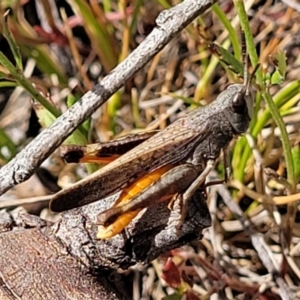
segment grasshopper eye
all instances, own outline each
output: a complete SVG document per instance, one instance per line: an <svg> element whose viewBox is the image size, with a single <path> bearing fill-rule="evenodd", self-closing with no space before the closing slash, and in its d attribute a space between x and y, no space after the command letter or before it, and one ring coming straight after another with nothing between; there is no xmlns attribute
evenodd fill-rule
<svg viewBox="0 0 300 300"><path fill-rule="evenodd" d="M234 98L232 103L232 107L233 107L235 113L242 114L244 114L245 113L247 109L247 105L244 93L238 93Z"/></svg>

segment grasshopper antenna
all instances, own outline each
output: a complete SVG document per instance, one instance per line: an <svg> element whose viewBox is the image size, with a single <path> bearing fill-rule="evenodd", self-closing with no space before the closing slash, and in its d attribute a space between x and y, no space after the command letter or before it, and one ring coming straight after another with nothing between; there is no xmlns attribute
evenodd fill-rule
<svg viewBox="0 0 300 300"><path fill-rule="evenodd" d="M248 64L248 56L246 43L245 34L245 33L242 29L241 34L241 40L242 60L244 68L243 73L244 80L245 90L248 91L249 85L249 78L248 69L249 65Z"/></svg>

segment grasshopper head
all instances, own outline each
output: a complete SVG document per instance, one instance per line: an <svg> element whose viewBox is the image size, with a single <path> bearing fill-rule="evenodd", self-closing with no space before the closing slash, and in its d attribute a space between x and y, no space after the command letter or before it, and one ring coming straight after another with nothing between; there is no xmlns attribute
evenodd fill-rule
<svg viewBox="0 0 300 300"><path fill-rule="evenodd" d="M249 77L248 70L248 57L247 53L245 35L242 30L242 52L244 68L244 84L234 84L228 87L226 91L224 91L225 107L225 114L227 119L231 125L235 133L238 134L244 133L248 128L250 122L253 116L254 106L254 99L250 92L251 82L259 66L259 64L256 65L253 71Z"/></svg>
<svg viewBox="0 0 300 300"><path fill-rule="evenodd" d="M248 88L246 89L245 85L241 84L233 84L228 87L224 92L226 96L224 103L223 101L225 118L228 120L232 127L234 132L238 134L244 133L248 128L248 127L253 115L254 105L254 100L250 93Z"/></svg>
<svg viewBox="0 0 300 300"><path fill-rule="evenodd" d="M251 81L259 66L257 65L250 76L248 76L248 72L245 66L244 83L242 84L234 84L228 87L225 93L227 93L225 114L227 119L230 123L233 128L235 133L238 134L244 133L248 128L250 122L253 116L254 106L254 99L250 92L250 87Z"/></svg>

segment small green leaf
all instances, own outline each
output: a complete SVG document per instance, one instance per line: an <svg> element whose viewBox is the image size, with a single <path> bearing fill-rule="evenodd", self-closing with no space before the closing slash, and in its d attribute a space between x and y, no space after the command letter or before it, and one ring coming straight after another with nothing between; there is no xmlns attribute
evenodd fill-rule
<svg viewBox="0 0 300 300"><path fill-rule="evenodd" d="M279 51L274 54L270 56L272 62L276 69L276 70L272 75L271 80L271 84L281 84L284 82L286 74L286 57L285 52L279 50Z"/></svg>
<svg viewBox="0 0 300 300"><path fill-rule="evenodd" d="M271 78L271 85L281 85L284 81L285 79L277 69L272 75Z"/></svg>
<svg viewBox="0 0 300 300"><path fill-rule="evenodd" d="M244 70L243 64L232 55L229 51L222 47L214 43L213 43L209 45L209 48L213 54L217 55L221 61L227 65L232 71L240 76L243 76Z"/></svg>
<svg viewBox="0 0 300 300"><path fill-rule="evenodd" d="M275 65L282 76L285 77L286 73L286 53L280 50L276 53L275 54L273 60L274 65Z"/></svg>

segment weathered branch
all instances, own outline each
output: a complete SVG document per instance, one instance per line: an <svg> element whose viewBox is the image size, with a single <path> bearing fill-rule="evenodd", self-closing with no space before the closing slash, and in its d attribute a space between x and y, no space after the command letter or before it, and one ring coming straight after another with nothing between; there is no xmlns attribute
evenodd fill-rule
<svg viewBox="0 0 300 300"><path fill-rule="evenodd" d="M38 136L12 160L0 170L0 195L15 185L27 180L37 168L62 142L69 135L112 95L129 79L140 69L172 39L177 34L195 18L202 13L213 4L217 0L187 0L170 9L161 12L156 21L157 26L145 40L121 63L109 74L91 91L87 93L75 104L60 117L48 128L42 131L40 135Z"/></svg>
<svg viewBox="0 0 300 300"><path fill-rule="evenodd" d="M169 250L200 238L202 230L211 224L210 215L203 196L199 190L190 203L187 218L180 233L176 228L176 222L171 222L178 212L168 210L166 202L141 212L137 218L129 225L123 233L105 241L95 239L97 227L94 223L98 213L111 206L116 197L111 197L97 203L65 213L59 221L53 225L41 228L21 229L0 234L0 299L7 299L37 300L76 299L132 299L130 285L124 283L127 279L121 275L116 276L116 270L120 268L125 269L139 262L146 263Z"/></svg>

